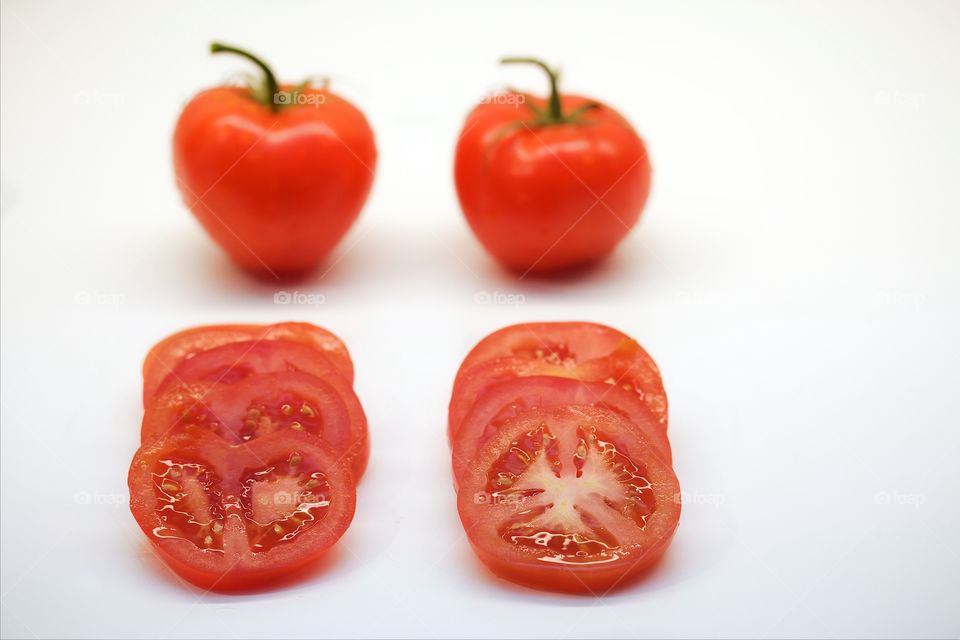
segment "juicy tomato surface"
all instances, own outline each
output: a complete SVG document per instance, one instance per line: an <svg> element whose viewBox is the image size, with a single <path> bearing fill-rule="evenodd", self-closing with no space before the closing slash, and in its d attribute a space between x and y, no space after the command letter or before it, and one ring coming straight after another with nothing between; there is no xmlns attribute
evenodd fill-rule
<svg viewBox="0 0 960 640"><path fill-rule="evenodd" d="M285 578L312 564L344 534L355 511L355 488L348 465L309 435L286 432L235 445L211 434L172 436L142 447L132 461L128 479L132 514L160 556L178 576L205 589L224 591L254 589Z"/></svg>
<svg viewBox="0 0 960 640"><path fill-rule="evenodd" d="M164 381L183 362L193 358L202 352L232 343L256 341L283 341L301 343L325 355L349 383L353 383L353 364L344 343L335 335L327 330L308 323L296 322L285 322L269 325L216 325L196 327L175 333L156 344L149 351L143 363L143 402L146 407Z"/></svg>
<svg viewBox="0 0 960 640"><path fill-rule="evenodd" d="M313 268L332 250L358 217L372 185L377 156L373 133L362 112L329 89L279 84L264 64L265 77L262 87L217 87L199 93L186 105L177 122L173 138L174 170L184 202L209 234L238 266L255 273L292 274ZM263 63L246 52L220 46L216 51L227 51Z"/></svg>
<svg viewBox="0 0 960 640"><path fill-rule="evenodd" d="M547 410L572 405L597 407L618 415L624 419L626 428L638 429L637 439L665 464L669 465L673 462L670 444L658 420L637 396L616 386L548 376L533 376L514 379L492 385L474 404L457 433L452 449L453 472L455 487L483 445L504 426L531 409Z"/></svg>
<svg viewBox="0 0 960 640"><path fill-rule="evenodd" d="M460 204L468 223L485 249L507 268L524 274L552 272L591 263L611 252L637 222L649 194L651 170L645 145L630 124L616 110L583 96L557 94L555 73L538 61L522 61L541 65L550 75L553 94L546 99L513 92L495 95L475 108L467 118L458 141L455 156L455 181Z"/></svg>
<svg viewBox="0 0 960 640"><path fill-rule="evenodd" d="M207 381L191 382L175 386L154 401L145 413L141 431L141 443L149 443L176 433L210 432L233 444L251 441L276 432L303 432L319 438L331 449L350 463L355 477L361 477L366 467L370 449L366 419L361 406L351 388L340 379L336 386L337 379L323 379L299 372L253 374L232 385Z"/></svg>
<svg viewBox="0 0 960 640"><path fill-rule="evenodd" d="M571 406L526 411L502 427L482 447L463 475L457 505L466 534L479 558L498 576L535 588L598 595L622 585L651 566L664 553L678 525L680 513L679 485L671 468L654 453L620 415L595 407Z"/></svg>
<svg viewBox="0 0 960 640"><path fill-rule="evenodd" d="M495 332L482 340L468 355L459 369L452 394L448 418L448 432L452 440L471 406L489 386L513 378L534 375L549 375L617 386L637 395L657 418L665 432L667 425L667 399L658 367L648 353L632 338L612 328L589 322L515 324Z"/></svg>

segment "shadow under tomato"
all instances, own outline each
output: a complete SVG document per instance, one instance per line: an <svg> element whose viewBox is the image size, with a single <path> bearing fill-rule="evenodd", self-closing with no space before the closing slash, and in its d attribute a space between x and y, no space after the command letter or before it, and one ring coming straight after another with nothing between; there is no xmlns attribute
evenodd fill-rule
<svg viewBox="0 0 960 640"><path fill-rule="evenodd" d="M206 278L218 285L235 292L275 291L280 288L298 285L305 286L336 281L350 277L362 265L371 259L364 249L365 240L353 229L328 255L315 266L295 271L278 271L266 265L255 268L244 268L235 263L210 239L201 235L198 231L178 241L182 255L196 267L190 270L200 278Z"/></svg>

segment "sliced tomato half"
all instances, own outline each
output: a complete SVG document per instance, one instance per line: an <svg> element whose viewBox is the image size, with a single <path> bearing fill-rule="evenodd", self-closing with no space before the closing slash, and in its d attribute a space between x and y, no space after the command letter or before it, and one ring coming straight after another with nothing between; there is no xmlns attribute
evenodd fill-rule
<svg viewBox="0 0 960 640"><path fill-rule="evenodd" d="M366 419L362 408L352 389L341 377L323 379L301 372L252 374L231 385L209 381L190 382L174 387L153 401L145 413L141 431L141 440L145 445L174 433L210 432L233 444L251 441L275 432L303 432L318 438L350 462L355 477L359 478L365 469L370 450Z"/></svg>
<svg viewBox="0 0 960 640"><path fill-rule="evenodd" d="M596 407L571 406L526 411L502 427L483 446L463 474L458 500L459 515L475 553L495 574L518 583L543 589L600 595L635 577L663 555L678 525L680 513L679 484L671 468L640 437L621 415Z"/></svg>
<svg viewBox="0 0 960 640"><path fill-rule="evenodd" d="M667 400L659 370L652 358L635 340L616 330L599 324L583 322L562 322L558 323L534 323L515 325L500 330L483 339L468 355L461 366L454 385L448 417L448 431L452 440L473 403L489 385L516 377L535 375L551 375L619 386L637 395L648 407L665 429L667 425Z"/></svg>
<svg viewBox="0 0 960 640"><path fill-rule="evenodd" d="M201 352L235 342L280 340L304 344L326 355L349 382L353 384L353 365L346 347L339 338L327 330L308 323L287 322L270 325L216 325L196 327L173 334L152 347L145 358L143 366L144 387L143 391L144 407L156 393L157 389L182 361L192 358Z"/></svg>
<svg viewBox="0 0 960 640"><path fill-rule="evenodd" d="M624 418L626 427L638 430L638 439L669 466L672 460L670 444L657 419L648 408L637 396L618 387L601 383L590 383L572 379L549 376L532 376L517 378L491 385L475 402L457 433L453 446L453 473L456 487L465 470L485 442L495 435L500 428L531 409L547 410L568 405L592 406L608 410Z"/></svg>
<svg viewBox="0 0 960 640"><path fill-rule="evenodd" d="M348 465L314 437L286 431L235 446L211 434L179 434L142 447L132 461L128 478L132 514L163 560L182 578L203 588L220 591L252 589L286 577L312 564L344 534L355 511L355 488Z"/></svg>

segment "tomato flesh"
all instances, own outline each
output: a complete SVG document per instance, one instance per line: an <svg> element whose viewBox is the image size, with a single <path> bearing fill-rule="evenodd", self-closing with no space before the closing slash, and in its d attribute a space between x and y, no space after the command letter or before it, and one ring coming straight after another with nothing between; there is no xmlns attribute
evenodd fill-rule
<svg viewBox="0 0 960 640"><path fill-rule="evenodd" d="M143 369L144 386L143 391L143 405L147 406L167 377L184 361L192 358L203 352L225 345L238 342L279 340L303 344L324 354L351 385L353 381L353 365L346 347L340 339L329 331L307 323L286 322L270 325L219 325L196 327L173 334L152 347L144 360Z"/></svg>
<svg viewBox="0 0 960 640"><path fill-rule="evenodd" d="M643 571L664 553L679 521L679 485L669 464L658 456L621 415L598 407L573 405L525 411L499 429L481 448L464 473L457 506L470 542L481 560L500 577L538 588L600 595Z"/></svg>
<svg viewBox="0 0 960 640"><path fill-rule="evenodd" d="M618 386L633 393L645 403L666 430L668 409L666 397L658 367L651 357L635 340L612 328L593 323L573 322L569 323L535 323L516 325L502 329L485 338L468 354L457 374L448 415L448 433L452 440L473 403L490 385L517 377L536 375L550 375Z"/></svg>
<svg viewBox="0 0 960 640"><path fill-rule="evenodd" d="M505 356L520 356L526 359L536 359L545 358L560 362L570 360L582 362L606 356L623 345L635 342L632 338L617 330L604 325L588 322L532 322L511 325L498 330L483 338L466 356L457 375L477 364Z"/></svg>
<svg viewBox="0 0 960 640"><path fill-rule="evenodd" d="M355 510L354 482L347 464L339 460L339 455L304 433L277 433L251 442L233 445L212 434L178 434L141 448L131 464L129 478L131 509L141 528L167 564L181 577L203 588L228 591L254 588L286 576L314 562L346 531Z"/></svg>
<svg viewBox="0 0 960 640"><path fill-rule="evenodd" d="M183 361L164 379L155 392L155 397L185 381L208 381L232 385L254 374L290 371L298 371L328 380L332 378L342 382L342 386L351 386L334 363L321 352L303 344L277 340L247 341L230 343L201 352Z"/></svg>
<svg viewBox="0 0 960 640"><path fill-rule="evenodd" d="M500 428L530 409L548 409L570 405L594 406L616 413L625 419L627 428L639 430L638 437L668 466L672 460L670 445L656 418L636 396L617 387L600 383L589 383L571 379L548 376L532 376L518 378L491 385L474 404L457 433L453 446L453 468L455 487L478 451Z"/></svg>
<svg viewBox="0 0 960 640"><path fill-rule="evenodd" d="M171 434L182 433L211 432L233 444L247 442L277 432L301 432L316 436L350 462L357 479L364 472L369 455L369 445L365 415L352 389L341 379L336 387L337 378L323 379L301 372L282 372L251 375L231 385L207 381L189 382L173 388L155 400L145 413L141 433L141 442L148 444Z"/></svg>

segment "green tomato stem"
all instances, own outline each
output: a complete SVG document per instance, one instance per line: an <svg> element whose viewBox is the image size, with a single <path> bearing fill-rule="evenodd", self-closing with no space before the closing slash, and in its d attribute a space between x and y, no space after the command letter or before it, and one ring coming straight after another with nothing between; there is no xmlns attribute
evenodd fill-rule
<svg viewBox="0 0 960 640"><path fill-rule="evenodd" d="M277 101L276 97L279 92L279 85L275 76L271 68L261 59L248 51L220 43L213 42L210 49L212 54L223 53L230 53L238 55L247 59L252 62L260 68L264 75L264 84L265 92L260 101L273 112L277 112L280 106Z"/></svg>
<svg viewBox="0 0 960 640"><path fill-rule="evenodd" d="M550 84L550 94L548 104L548 110L546 116L547 121L553 123L561 123L565 121L563 116L558 85L558 73L541 60L535 58L519 57L508 57L500 60L501 64L532 64L537 66L544 70L548 76Z"/></svg>

